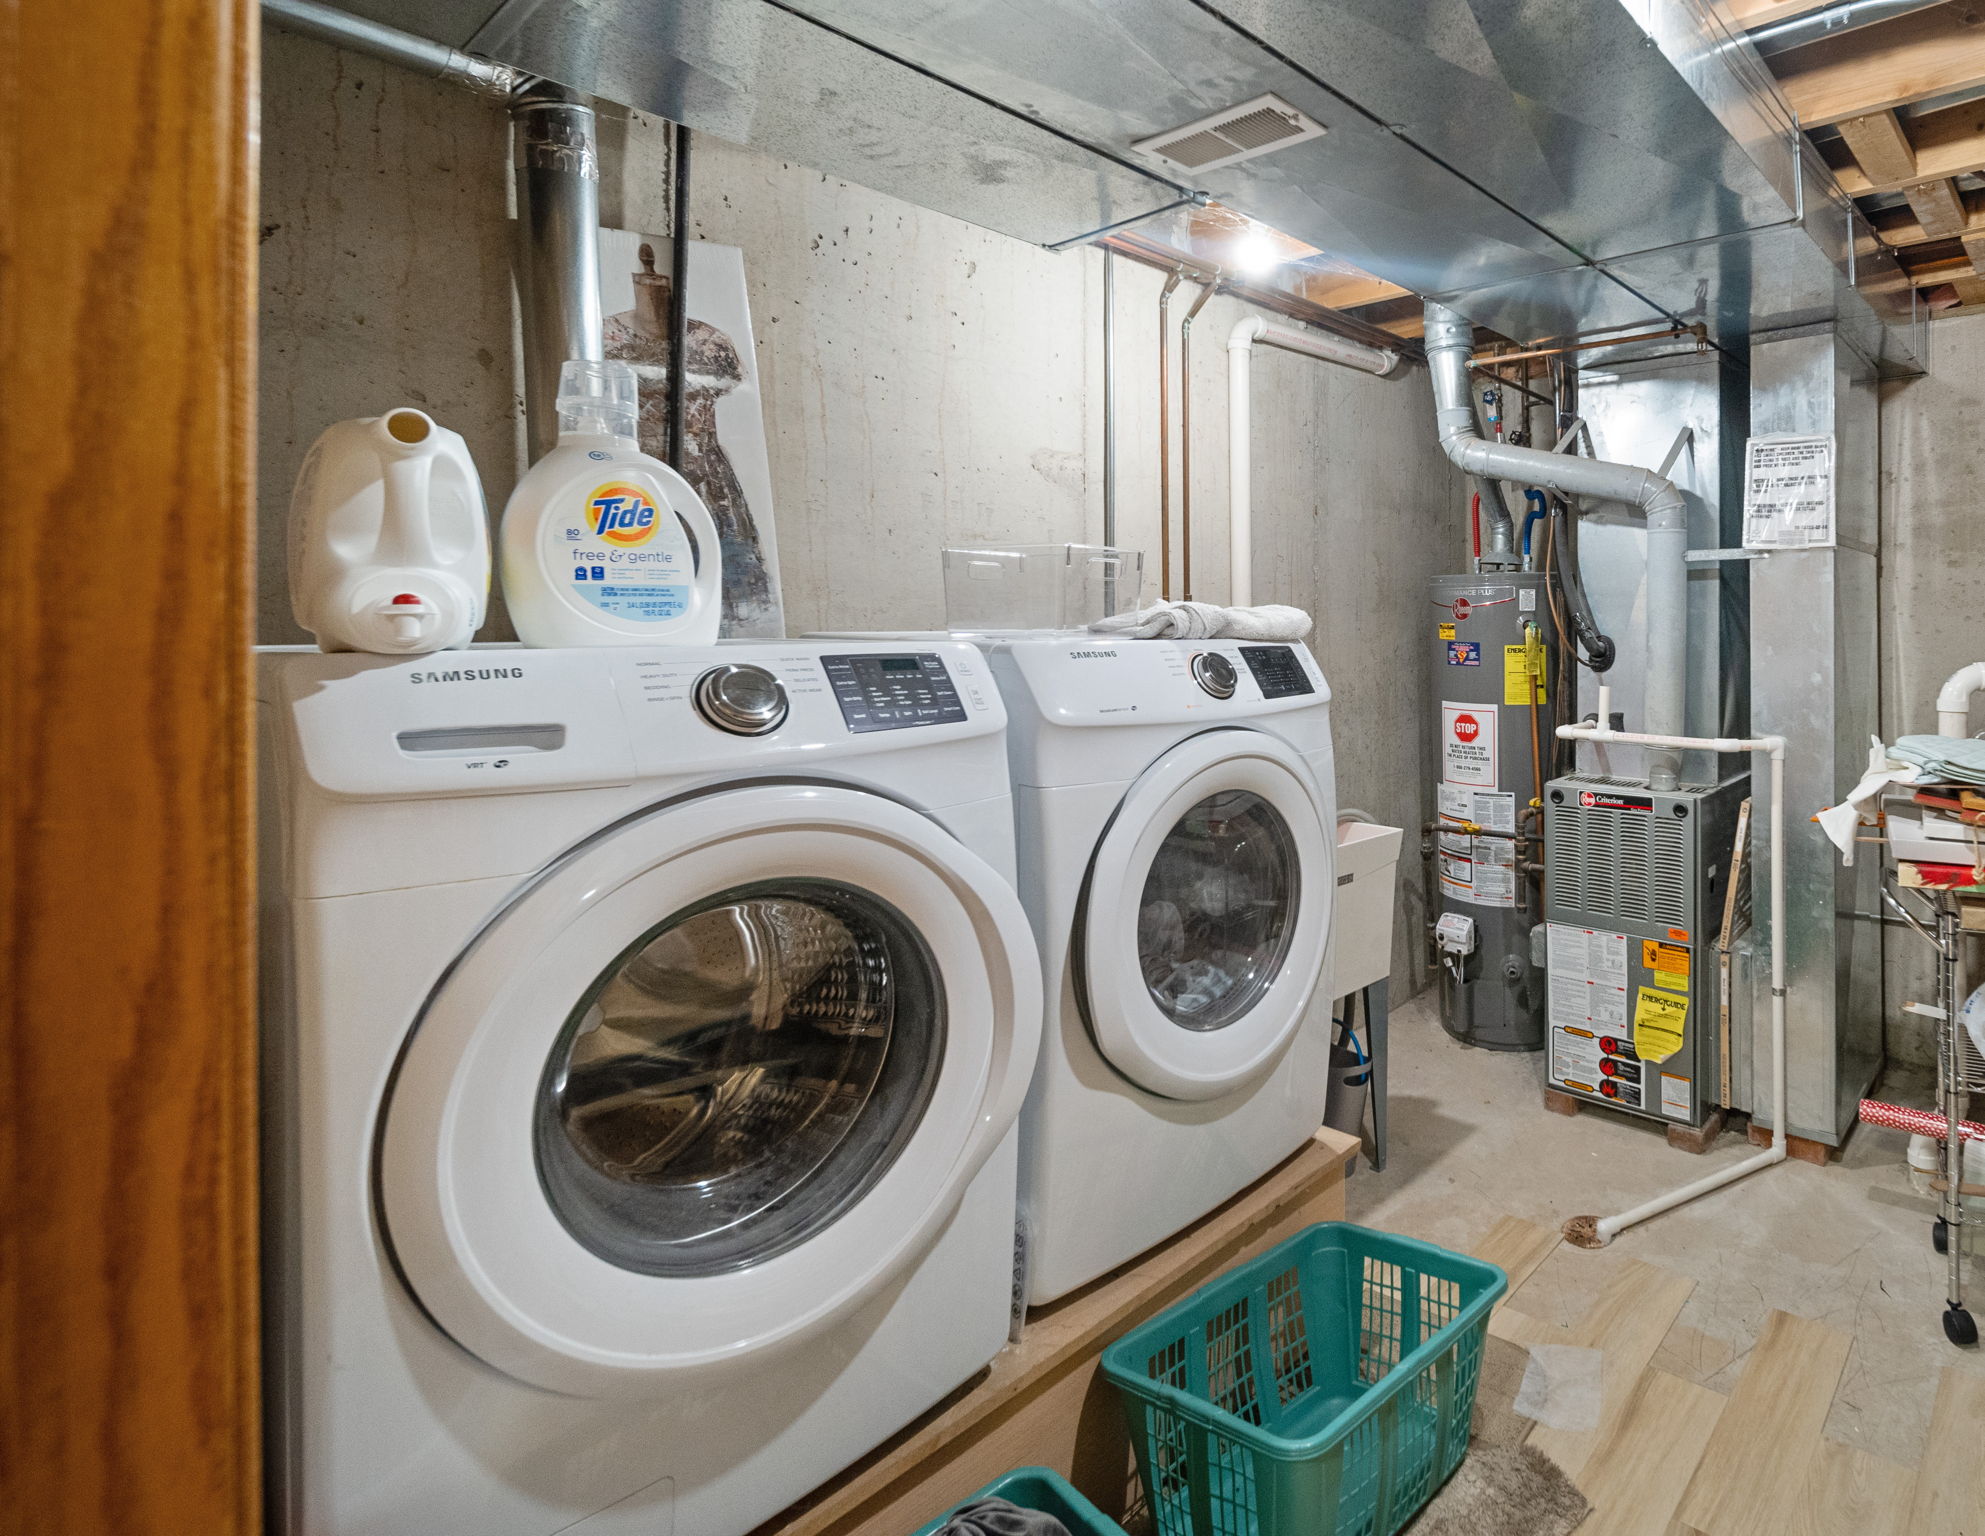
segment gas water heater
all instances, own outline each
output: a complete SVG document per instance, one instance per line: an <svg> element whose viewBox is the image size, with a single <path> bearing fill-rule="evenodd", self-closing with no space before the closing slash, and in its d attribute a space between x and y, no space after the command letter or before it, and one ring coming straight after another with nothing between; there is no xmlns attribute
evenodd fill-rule
<svg viewBox="0 0 1985 1536"><path fill-rule="evenodd" d="M1436 820L1427 827L1423 847L1430 873L1430 921L1443 1027L1463 1043L1498 1050L1536 1050L1544 1044L1547 995L1541 895L1544 785L1553 776L1556 633L1544 573L1511 570L1436 576L1431 585L1433 700L1439 715Z"/></svg>

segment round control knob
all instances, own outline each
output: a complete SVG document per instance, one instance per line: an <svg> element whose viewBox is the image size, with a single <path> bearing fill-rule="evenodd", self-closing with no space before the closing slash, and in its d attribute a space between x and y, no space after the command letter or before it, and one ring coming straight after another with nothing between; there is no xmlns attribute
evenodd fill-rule
<svg viewBox="0 0 1985 1536"><path fill-rule="evenodd" d="M1208 652L1195 655L1191 663L1191 671L1195 680L1203 690L1214 697L1224 699L1231 698L1235 693L1237 678L1234 667L1224 654Z"/></svg>
<svg viewBox="0 0 1985 1536"><path fill-rule="evenodd" d="M728 664L709 669L694 684L693 701L698 713L710 724L733 735L756 736L774 732L786 719L789 707L785 688L770 671L755 665Z"/></svg>

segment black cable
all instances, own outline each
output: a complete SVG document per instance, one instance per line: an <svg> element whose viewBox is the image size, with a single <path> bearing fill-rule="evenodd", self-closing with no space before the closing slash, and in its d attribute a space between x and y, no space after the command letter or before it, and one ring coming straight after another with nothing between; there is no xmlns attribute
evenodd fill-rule
<svg viewBox="0 0 1985 1536"><path fill-rule="evenodd" d="M1603 673L1613 665L1617 655L1615 642L1600 630L1579 576L1575 545L1572 541L1572 520L1575 514L1568 499L1559 494L1552 497L1552 511L1561 583L1566 597L1571 625L1584 656L1585 665L1595 673Z"/></svg>
<svg viewBox="0 0 1985 1536"><path fill-rule="evenodd" d="M673 287L667 404L668 410L667 454L669 465L682 474L685 460L688 355L687 278L689 236L690 128L677 123L674 129L672 179L671 279Z"/></svg>

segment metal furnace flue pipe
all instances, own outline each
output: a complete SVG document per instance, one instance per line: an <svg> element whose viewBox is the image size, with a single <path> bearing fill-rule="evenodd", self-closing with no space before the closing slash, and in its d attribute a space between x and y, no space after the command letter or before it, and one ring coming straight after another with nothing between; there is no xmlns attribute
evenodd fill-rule
<svg viewBox="0 0 1985 1536"><path fill-rule="evenodd" d="M1243 607L1252 604L1251 425L1251 353L1256 342L1383 376L1391 373L1401 360L1398 352L1370 347L1338 337L1273 325L1254 314L1237 321L1227 342L1229 375L1229 509L1230 605Z"/></svg>
<svg viewBox="0 0 1985 1536"><path fill-rule="evenodd" d="M1711 751L1724 754L1768 754L1771 792L1769 941L1771 952L1772 1145L1761 1153L1614 1216L1600 1218L1592 1225L1590 1242L1570 1230L1588 1218L1574 1218L1566 1233L1584 1246L1604 1246L1622 1230L1787 1159L1786 1030L1786 915L1784 773L1786 742L1782 736L1771 735L1748 738L1696 738L1613 731L1602 723L1610 718L1610 685L1600 684L1598 725L1559 726L1557 734L1562 739Z"/></svg>
<svg viewBox="0 0 1985 1536"><path fill-rule="evenodd" d="M1648 783L1656 790L1672 791L1678 782L1686 693L1687 508L1680 491L1664 477L1639 467L1487 441L1481 435L1468 388L1473 324L1453 310L1431 301L1426 304L1424 347L1434 390L1440 443L1452 461L1465 472L1480 479L1512 481L1570 495L1625 502L1640 508L1647 517L1647 660L1645 711Z"/></svg>
<svg viewBox="0 0 1985 1536"><path fill-rule="evenodd" d="M570 359L601 360L603 352L598 246L598 169L593 109L564 87L542 82L519 95L513 103L520 250L518 280L524 354L529 458L534 461L557 444L556 398L561 366Z"/></svg>

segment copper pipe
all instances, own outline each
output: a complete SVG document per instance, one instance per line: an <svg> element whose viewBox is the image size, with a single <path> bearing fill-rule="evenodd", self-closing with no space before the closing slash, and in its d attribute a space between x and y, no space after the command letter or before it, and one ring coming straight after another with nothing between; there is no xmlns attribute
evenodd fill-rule
<svg viewBox="0 0 1985 1536"><path fill-rule="evenodd" d="M1691 336L1698 342L1698 351L1708 347L1706 325L1697 323L1689 326L1672 328L1619 337L1612 337L1502 354L1490 353L1474 355L1470 360L1472 367L1497 366L1539 358L1559 356L1567 353L1603 347L1628 345L1634 343Z"/></svg>
<svg viewBox="0 0 1985 1536"><path fill-rule="evenodd" d="M1191 560L1191 469L1190 338L1193 320L1220 287L1220 273L1216 271L1182 321L1180 350L1181 442L1181 509L1180 532L1183 601L1192 601Z"/></svg>
<svg viewBox="0 0 1985 1536"><path fill-rule="evenodd" d="M1228 296L1374 348L1398 352L1404 361L1416 363L1422 360L1417 342L1350 315L1276 287L1230 279L1222 284ZM1205 282L1218 275L1219 269L1193 259L1168 246L1132 233L1108 236L1097 244L1140 264L1164 272L1178 271L1187 279Z"/></svg>
<svg viewBox="0 0 1985 1536"><path fill-rule="evenodd" d="M1176 268L1168 277L1161 291L1159 302L1159 338L1160 410L1159 431L1161 464L1160 483L1160 553L1161 597L1170 600L1170 458L1169 355L1170 331L1168 315L1171 295L1184 278L1184 268Z"/></svg>

